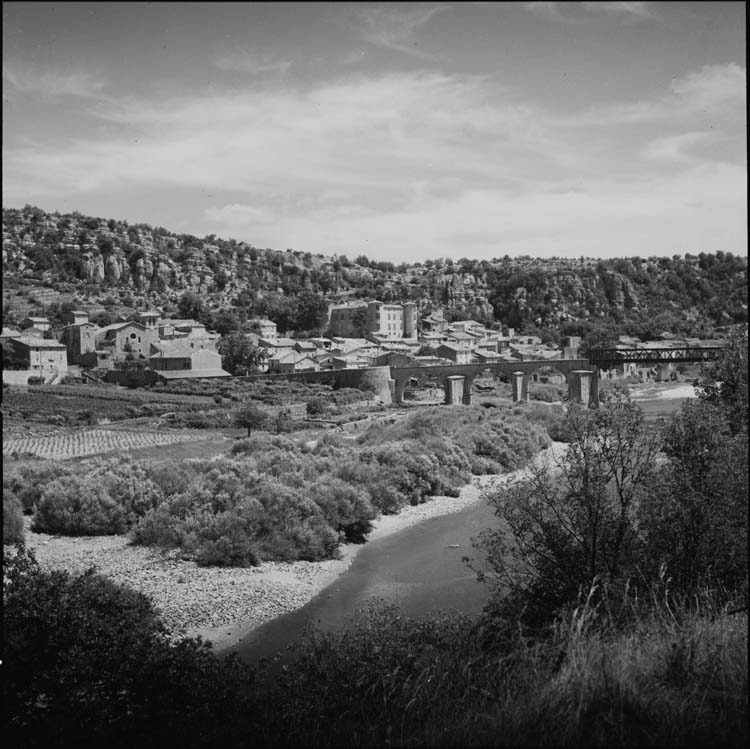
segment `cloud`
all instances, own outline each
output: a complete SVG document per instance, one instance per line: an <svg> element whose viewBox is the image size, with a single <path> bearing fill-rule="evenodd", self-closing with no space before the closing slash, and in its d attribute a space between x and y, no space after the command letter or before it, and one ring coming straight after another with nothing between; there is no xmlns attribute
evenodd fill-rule
<svg viewBox="0 0 750 749"><path fill-rule="evenodd" d="M735 62L722 65L707 65L680 78L672 79L669 94L649 100L591 109L573 117L570 124L608 126L655 122L706 114L717 120L729 114L736 116L744 113L746 97L746 70Z"/></svg>
<svg viewBox="0 0 750 749"><path fill-rule="evenodd" d="M440 256L453 257L493 258L508 254L533 254L543 256L627 256L709 251L728 248L742 253L747 247L745 224L747 184L744 168L725 166L697 166L671 177L645 177L626 180L600 180L581 189L517 192L508 190L467 188L450 196L422 195L390 211L380 211L354 204L318 207L306 213L277 213L253 222L236 205L211 219L227 218L226 222L208 223L201 232L243 236L259 246L289 247L317 252L345 252L352 256L361 253L390 261L419 261Z"/></svg>
<svg viewBox="0 0 750 749"><path fill-rule="evenodd" d="M670 90L678 97L695 103L695 105L704 108L722 105L726 102L738 102L746 97L746 69L735 63L723 65L706 65L696 71L691 72L681 78L673 80Z"/></svg>
<svg viewBox="0 0 750 749"><path fill-rule="evenodd" d="M157 100L132 97L99 103L95 111L97 134L6 149L3 160L4 196L19 203L132 193L164 196L157 224L166 225L169 206L179 216L181 196L193 195L192 233L234 236L260 246L292 247L320 252L363 252L386 259L444 256L490 257L522 251L552 254L652 253L667 244L673 252L690 251L699 238L706 246L743 251L747 244L745 227L746 179L744 166L710 158L709 146L724 136L704 137L702 106L712 101L712 117L722 111L733 122L744 117L744 97L736 89L745 69L730 65L698 69L676 80L662 97L585 113L583 117L557 116L486 77L419 71L372 76L356 75L311 86L282 82ZM622 113L638 114L624 135ZM210 208L196 195L216 195Z"/></svg>
<svg viewBox="0 0 750 749"><path fill-rule="evenodd" d="M431 60L436 59L433 55L419 46L416 36L418 30L439 13L450 8L450 5L417 6L408 8L390 4L379 6L355 8L341 17L343 21L358 32L363 40L377 46L399 52L422 59Z"/></svg>
<svg viewBox="0 0 750 749"><path fill-rule="evenodd" d="M686 163L690 162L695 163L701 159L690 151L693 147L713 143L720 137L716 131L692 131L690 132L656 138L647 144L642 154L647 158L672 162Z"/></svg>
<svg viewBox="0 0 750 749"><path fill-rule="evenodd" d="M237 228L244 228L262 223L267 223L272 217L267 210L252 206L233 203L219 208L213 207L205 210L205 218L212 222Z"/></svg>
<svg viewBox="0 0 750 749"><path fill-rule="evenodd" d="M581 5L585 10L607 13L611 15L617 16L627 22L637 22L653 18L654 16L648 2L616 2L582 2Z"/></svg>
<svg viewBox="0 0 750 749"><path fill-rule="evenodd" d="M214 64L221 70L241 72L256 75L267 73L286 74L292 66L293 62L289 59L277 58L267 55L254 53L246 50L235 50L230 52L226 52L217 57Z"/></svg>
<svg viewBox="0 0 750 749"><path fill-rule="evenodd" d="M62 72L18 65L3 64L3 81L15 92L25 94L36 94L47 97L56 96L71 96L85 98L99 98L107 84L102 78L87 72L77 71Z"/></svg>
<svg viewBox="0 0 750 749"><path fill-rule="evenodd" d="M517 5L545 20L558 23L577 24L590 22L592 15L605 14L618 18L625 23L635 23L654 18L649 3L643 2L524 2L520 3L512 3L508 5ZM501 3L500 6L507 4Z"/></svg>
<svg viewBox="0 0 750 749"><path fill-rule="evenodd" d="M579 4L555 2L524 2L519 5L526 10L543 19L559 23L583 23L589 20L584 17L572 15L566 12L570 6Z"/></svg>

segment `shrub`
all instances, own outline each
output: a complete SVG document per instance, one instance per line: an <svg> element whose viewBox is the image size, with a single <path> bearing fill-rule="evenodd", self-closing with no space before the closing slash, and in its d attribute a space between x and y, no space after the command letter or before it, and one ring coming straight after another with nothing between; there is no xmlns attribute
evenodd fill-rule
<svg viewBox="0 0 750 749"><path fill-rule="evenodd" d="M327 523L321 509L312 501L279 481L254 473L249 465L227 460L217 462L198 476L185 493L173 496L145 515L134 528L131 535L134 543L181 548L188 558L193 558L201 564L218 564L228 566L250 566L268 558L294 562L299 559L313 561L332 557L337 545L337 535Z"/></svg>
<svg viewBox="0 0 750 749"><path fill-rule="evenodd" d="M106 488L112 498L124 512L126 527L130 527L136 520L144 515L147 511L156 507L163 501L164 495L159 486L151 480L146 471L142 465L128 462L124 462L95 474Z"/></svg>
<svg viewBox="0 0 750 749"><path fill-rule="evenodd" d="M15 469L8 477L3 480L4 488L7 484L8 489L15 494L21 503L25 513L29 514L33 512L40 499L45 486L54 480L72 473L72 467L56 461L45 461Z"/></svg>
<svg viewBox="0 0 750 749"><path fill-rule="evenodd" d="M196 474L190 464L183 461L146 461L142 465L148 477L161 491L165 498L185 491Z"/></svg>
<svg viewBox="0 0 750 749"><path fill-rule="evenodd" d="M355 486L333 476L323 476L309 487L309 496L321 509L329 525L347 542L362 543L372 527L372 522L376 514L369 495L364 488Z"/></svg>
<svg viewBox="0 0 750 749"><path fill-rule="evenodd" d="M113 499L107 488L97 477L68 475L56 479L45 487L33 520L33 531L38 532L68 535L107 535L124 533L127 528L127 514L124 508Z"/></svg>
<svg viewBox="0 0 750 749"><path fill-rule="evenodd" d="M529 396L531 400L541 401L550 403L563 401L567 396L567 390L564 386L542 383L530 383L529 388Z"/></svg>
<svg viewBox="0 0 750 749"><path fill-rule="evenodd" d="M325 413L330 410L330 401L318 397L309 400L306 404L306 411L309 416L316 416Z"/></svg>
<svg viewBox="0 0 750 749"><path fill-rule="evenodd" d="M236 659L216 659L208 644L189 638L172 645L148 597L90 572L75 577L61 571L43 572L30 552L8 550L4 558L3 612L5 737L18 746L89 745L118 747L139 746L149 749L164 746L237 746L252 733L252 708L245 697L250 674Z"/></svg>
<svg viewBox="0 0 750 749"><path fill-rule="evenodd" d="M230 453L234 455L248 453L257 454L261 454L270 449L279 450L289 453L296 451L297 447L296 443L287 438L266 434L257 434L239 440L232 446Z"/></svg>
<svg viewBox="0 0 750 749"><path fill-rule="evenodd" d="M12 544L24 541L24 529L23 508L19 499L9 490L5 488L3 490L3 545Z"/></svg>

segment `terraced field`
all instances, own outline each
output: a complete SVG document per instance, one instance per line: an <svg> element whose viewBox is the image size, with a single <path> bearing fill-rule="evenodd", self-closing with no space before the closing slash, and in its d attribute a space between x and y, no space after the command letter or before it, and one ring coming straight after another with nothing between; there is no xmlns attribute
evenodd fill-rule
<svg viewBox="0 0 750 749"><path fill-rule="evenodd" d="M113 451L124 451L206 439L205 435L191 431L139 431L95 429L73 430L49 435L15 435L3 440L3 457L24 457L33 456L46 459L62 460L106 453Z"/></svg>

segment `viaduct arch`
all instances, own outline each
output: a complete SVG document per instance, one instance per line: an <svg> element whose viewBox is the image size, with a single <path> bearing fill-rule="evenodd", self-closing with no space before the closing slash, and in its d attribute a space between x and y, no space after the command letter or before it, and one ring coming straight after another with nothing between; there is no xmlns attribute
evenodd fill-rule
<svg viewBox="0 0 750 749"><path fill-rule="evenodd" d="M568 386L569 397L593 407L598 404L598 378L587 359L559 359L554 360L510 361L488 363L401 367L391 367L391 377L393 381L393 400L399 404L403 402L404 391L412 378L434 377L442 384L446 393L446 403L456 403L471 404L471 386L476 376L488 371L508 377L513 387L513 400L517 402L528 398L528 383L532 374L543 367L551 367L565 376Z"/></svg>

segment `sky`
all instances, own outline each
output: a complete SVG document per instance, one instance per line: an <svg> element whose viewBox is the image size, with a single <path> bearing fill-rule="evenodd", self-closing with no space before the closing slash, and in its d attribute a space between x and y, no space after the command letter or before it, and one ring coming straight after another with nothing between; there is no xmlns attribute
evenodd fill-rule
<svg viewBox="0 0 750 749"><path fill-rule="evenodd" d="M745 3L552 2L372 3L3 3L3 208L21 208L25 205L160 226L174 232L241 240L260 248L289 249L397 262L527 255L543 257L629 257L724 251L747 255Z"/></svg>

